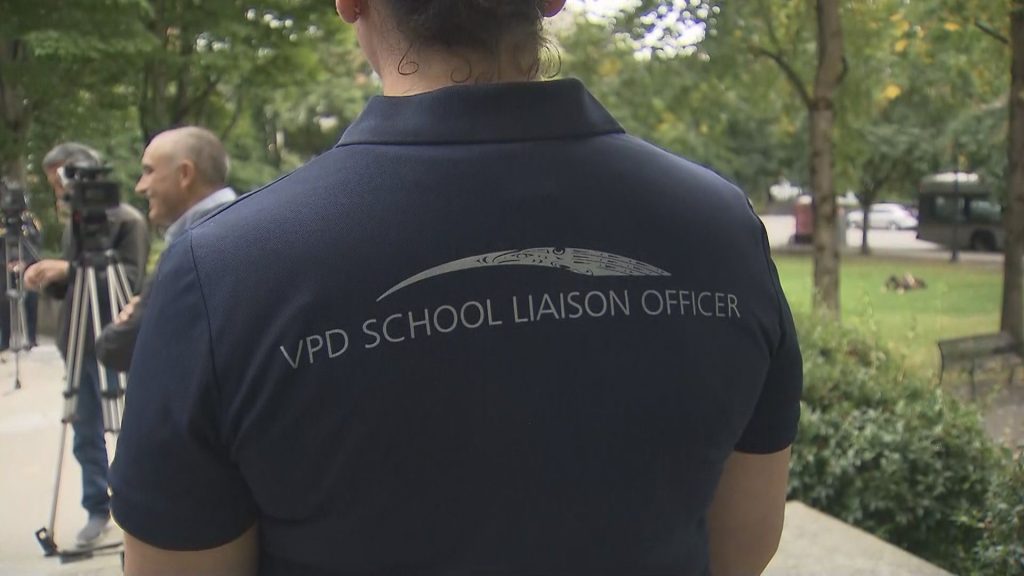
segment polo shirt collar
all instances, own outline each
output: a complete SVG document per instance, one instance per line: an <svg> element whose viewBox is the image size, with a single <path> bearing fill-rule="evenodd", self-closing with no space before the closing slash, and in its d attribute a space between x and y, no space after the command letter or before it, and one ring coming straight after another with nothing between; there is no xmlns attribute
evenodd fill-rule
<svg viewBox="0 0 1024 576"><path fill-rule="evenodd" d="M400 97L376 96L371 99L362 113L344 133L338 146L358 144L443 144L530 141L584 137L623 132L622 128L577 79L566 79L553 81L452 86L417 95Z"/></svg>

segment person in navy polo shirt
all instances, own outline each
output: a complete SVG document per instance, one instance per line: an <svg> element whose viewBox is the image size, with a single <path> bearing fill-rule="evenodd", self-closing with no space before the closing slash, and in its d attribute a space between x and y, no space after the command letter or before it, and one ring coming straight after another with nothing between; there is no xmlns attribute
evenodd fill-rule
<svg viewBox="0 0 1024 576"><path fill-rule="evenodd" d="M769 253L764 229L742 192L710 171L629 136L577 80L538 81L541 18L559 13L563 0L336 0L339 15L353 26L384 87L334 149L190 229L164 254L134 355L123 428L112 472L112 514L125 531L127 574L740 575L760 573L775 552L782 526L789 454L799 417L802 365L792 319Z"/></svg>

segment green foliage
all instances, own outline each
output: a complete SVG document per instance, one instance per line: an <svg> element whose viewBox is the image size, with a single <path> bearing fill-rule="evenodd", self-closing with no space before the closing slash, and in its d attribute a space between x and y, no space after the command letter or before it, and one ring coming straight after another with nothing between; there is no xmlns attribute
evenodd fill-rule
<svg viewBox="0 0 1024 576"><path fill-rule="evenodd" d="M638 134L716 168L757 198L766 192L767 186L783 178L807 186L808 154L806 108L817 60L814 2L774 2L770 0L710 1L639 2L606 28L603 39L584 30L572 32L587 38L565 40L571 55L582 49L593 60L619 59L621 66L604 66L605 71L641 67L627 76L650 74L652 79L637 85L622 76L617 92L633 93L629 110L653 106L670 111L672 115L644 116L626 125ZM955 167L979 171L999 185L1006 176L1006 131L1009 52L981 28L985 25L1004 35L1008 3L979 0L945 0L913 3L902 0L869 0L843 3L842 13L847 72L836 101L835 162L836 191L856 191L864 200L912 198L922 175ZM593 70L582 71L573 64L566 68L593 83ZM700 30L701 44L688 47L694 30ZM639 56L629 63L620 54L624 49Z"/></svg>
<svg viewBox="0 0 1024 576"><path fill-rule="evenodd" d="M806 115L800 104L792 98L773 70L728 65L713 58L639 58L634 45L616 35L612 24L579 17L573 27L559 36L563 51L562 73L582 79L596 96L631 133L712 168L739 185L756 198L766 198L768 187L785 177L795 181L805 180L807 158L805 141ZM757 91L758 98L751 98L749 91Z"/></svg>
<svg viewBox="0 0 1024 576"><path fill-rule="evenodd" d="M986 438L979 412L931 385L930 381L906 370L902 357L852 331L803 316L800 321L806 383L800 432L794 450L790 496L867 530L915 554L958 573L977 573L985 562L998 563L1009 557L1001 552L1016 545L1019 531L997 527L1009 513L1003 511L1007 497L1000 492L1022 481L1019 470L1011 471L1009 454Z"/></svg>
<svg viewBox="0 0 1024 576"><path fill-rule="evenodd" d="M992 503L984 517L982 526L985 530L985 535L975 550L977 562L973 573L979 575L1003 575L1008 576L1024 574L1024 457L1019 455L1014 465L1000 476L993 489Z"/></svg>
<svg viewBox="0 0 1024 576"><path fill-rule="evenodd" d="M60 141L81 141L99 149L113 166L124 200L144 209L146 202L133 193L143 149L154 133L190 123L210 128L222 138L234 162L230 183L242 193L267 183L330 147L377 88L358 49L352 28L341 23L331 4L315 0L219 0L201 3L190 0L4 0L0 18L0 173L25 181L31 193L32 208L44 223L46 247L55 251L62 231L53 212L53 198L38 164L44 153Z"/></svg>

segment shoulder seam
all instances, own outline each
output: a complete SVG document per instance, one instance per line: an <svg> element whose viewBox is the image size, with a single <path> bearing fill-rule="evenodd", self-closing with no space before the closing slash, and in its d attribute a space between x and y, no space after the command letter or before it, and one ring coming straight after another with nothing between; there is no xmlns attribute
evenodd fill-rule
<svg viewBox="0 0 1024 576"><path fill-rule="evenodd" d="M194 235L191 230L187 230L189 244L190 258L193 270L199 290L199 294L203 307L207 326L209 353L217 405L217 413L218 417L222 414L223 404L220 381L218 374L215 351L213 341L213 332L209 309L201 276L199 272L194 249Z"/></svg>
<svg viewBox="0 0 1024 576"><path fill-rule="evenodd" d="M776 280L776 274L773 273L770 248L766 228L763 222L754 210L753 205L748 196L747 200L751 215L756 219L760 233L760 241L763 261L770 285L775 296L776 308L776 318L779 323L780 333L780 340L783 333L783 327L782 316L783 308L781 291L781 287Z"/></svg>

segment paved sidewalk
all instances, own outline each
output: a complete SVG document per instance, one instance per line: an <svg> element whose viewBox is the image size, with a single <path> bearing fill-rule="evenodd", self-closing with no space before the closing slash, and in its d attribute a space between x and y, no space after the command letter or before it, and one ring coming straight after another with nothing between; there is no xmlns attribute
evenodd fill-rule
<svg viewBox="0 0 1024 576"><path fill-rule="evenodd" d="M873 536L799 502L788 502L786 509L786 522L778 553L765 571L763 576L951 576L949 573Z"/></svg>
<svg viewBox="0 0 1024 576"><path fill-rule="evenodd" d="M48 524L53 498L63 408L64 366L52 342L43 341L39 347L20 355L21 390L14 391L15 362L11 352L3 352L6 362L0 365L0 481L0 576L55 575L110 576L120 574L120 559L117 553L62 566L57 558L44 558L42 549L35 539L35 531ZM75 535L86 521L86 514L80 505L81 491L81 471L71 452L72 431L69 425L54 540L63 548L73 548ZM114 529L104 537L104 542L120 541L120 533Z"/></svg>
<svg viewBox="0 0 1024 576"><path fill-rule="evenodd" d="M121 575L119 554L110 554L64 565L54 558L45 558L33 532L49 523L61 426L63 375L63 364L51 342L21 356L21 390L13 392L14 363L10 354L0 368L0 509L0 576L117 576ZM874 537L796 502L787 505L787 521L780 550L766 574L770 576L949 576L942 571ZM73 546L75 534L87 518L80 506L80 470L70 451L71 430L69 429L56 534L57 543L65 547ZM115 528L103 542L118 542L122 535Z"/></svg>

